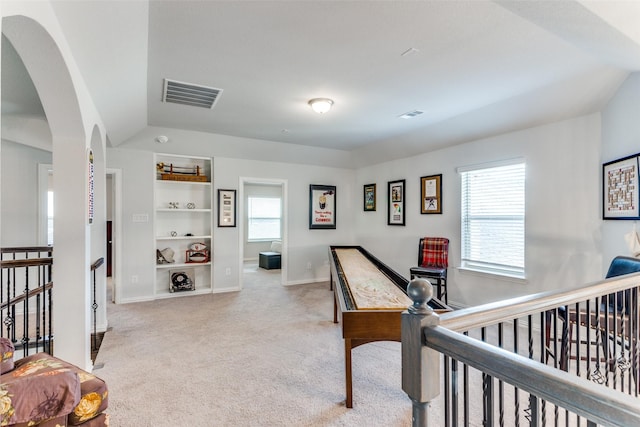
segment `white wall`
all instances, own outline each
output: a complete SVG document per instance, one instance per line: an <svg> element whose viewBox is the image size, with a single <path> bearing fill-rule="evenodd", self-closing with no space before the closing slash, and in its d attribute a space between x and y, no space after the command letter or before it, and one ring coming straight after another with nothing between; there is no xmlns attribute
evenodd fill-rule
<svg viewBox="0 0 640 427"><path fill-rule="evenodd" d="M357 211L354 223L357 242L402 275L409 276L409 268L417 263L418 239L423 236L441 236L450 238L449 303L464 306L470 306L505 298L576 285L602 277L600 222L599 218L600 116L595 114L464 144L406 159L363 168L357 171L356 187L359 192L354 204ZM460 184L457 167L508 159L522 157L526 162L526 284L457 270L460 264ZM443 174L443 215L420 215L420 176ZM406 178L406 227L386 226L387 181ZM377 211L362 212L362 185L377 182Z"/></svg>
<svg viewBox="0 0 640 427"><path fill-rule="evenodd" d="M154 216L153 207L153 182L155 174L153 153L142 151L113 148L107 150L107 168L120 169L122 173L122 222L121 226L122 244L121 265L118 266L122 283L116 283L119 299L124 302L152 299L154 294L155 260L155 241L153 233L153 220ZM148 221L144 222L133 222L134 215L147 215Z"/></svg>
<svg viewBox="0 0 640 427"><path fill-rule="evenodd" d="M218 188L239 189L239 176L287 180L289 205L288 283L307 283L328 278L326 247L333 244L360 244L404 276L417 260L417 240L422 235L441 235L451 238L450 302L466 306L508 297L574 285L601 278L612 257L626 251L622 235L631 227L630 221L605 221L601 232L601 157L605 161L639 151L633 144L639 139L640 128L633 119L638 112L634 102L640 91L640 79L636 73L628 80L603 114L603 130L600 129L600 116L596 114L478 141L410 158L354 170L224 158L214 158L214 191ZM460 252L458 167L514 157L523 157L527 164L527 238L526 258L528 283L522 284L458 271ZM107 167L123 170L123 256L121 294L123 302L153 298L154 251L153 240L153 153L114 147L107 152ZM239 287L239 228L214 228L214 291L234 290ZM308 230L308 188L309 184L325 184L338 186L337 230ZM443 215L421 215L419 207L420 176L443 173ZM406 227L388 226L386 214L387 181L406 178ZM377 182L377 212L362 212L362 185ZM11 165L11 145L3 144L3 176ZM133 214L146 214L150 220L145 223L132 222ZM10 235L4 228L9 223L3 215L3 238ZM602 157L600 153L600 132L604 135ZM620 148L611 147L611 141L624 143ZM3 179L3 199L7 194L4 187L9 182ZM231 268L232 275L226 276L226 268ZM312 270L306 268L308 262L312 262ZM8 202L3 200L5 210Z"/></svg>
<svg viewBox="0 0 640 427"><path fill-rule="evenodd" d="M328 280L328 245L333 244L350 244L354 243L352 228L354 209L353 201L359 197L353 186L355 171L347 169L215 157L213 169L214 179L214 200L218 188L239 190L240 177L287 180L288 184L288 212L286 212L289 245L287 253L288 277L287 284L293 284ZM118 291L122 302L128 302L152 299L154 294L155 252L153 229L153 188L154 170L153 152L110 147L107 151L107 168L122 169L123 192L122 211L122 282ZM230 228L217 228L217 218L214 214L213 247L214 281L214 293L240 289L240 227ZM309 184L337 185L337 230L309 230L308 225ZM149 222L133 222L133 214L148 214ZM199 151L198 155L207 155ZM306 268L311 262L311 269ZM228 268L231 274L226 274Z"/></svg>
<svg viewBox="0 0 640 427"><path fill-rule="evenodd" d="M600 162L604 163L633 154L640 153L640 71L630 75L602 112L602 158ZM607 267L612 259L617 255L631 255L624 240L624 235L632 231L634 222L640 231L640 225L638 221L620 220L604 220L602 228L604 237L602 246L603 262L603 268ZM602 188L602 178L600 184L600 193ZM602 211L602 201L599 207ZM602 168L599 173L602 175Z"/></svg>
<svg viewBox="0 0 640 427"><path fill-rule="evenodd" d="M1 233L2 239L0 243L1 247L20 246L32 246L40 243L39 238L39 229L40 225L38 199L38 163L51 164L53 155L49 152L4 140L2 140L2 148L1 169L2 173L1 188L1 202L2 210Z"/></svg>
<svg viewBox="0 0 640 427"><path fill-rule="evenodd" d="M288 208L285 212L287 228L287 247L282 250L286 259L282 265L287 268L287 284L294 284L328 280L329 275L328 260L328 246L332 244L353 244L353 227L354 201L358 196L353 187L354 171L348 169L225 158L215 158L214 164L215 188L235 189L239 188L239 178L262 178L286 180ZM215 228L214 233L215 275L214 277L215 290L229 289L238 285L239 228ZM309 230L309 184L335 185L337 189L336 214L336 230ZM225 276L226 268L232 268L232 276Z"/></svg>

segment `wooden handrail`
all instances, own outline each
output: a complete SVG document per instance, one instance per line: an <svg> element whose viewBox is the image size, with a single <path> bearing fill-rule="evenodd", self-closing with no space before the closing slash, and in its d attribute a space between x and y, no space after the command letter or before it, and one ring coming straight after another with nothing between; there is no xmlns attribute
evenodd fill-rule
<svg viewBox="0 0 640 427"><path fill-rule="evenodd" d="M29 259L7 260L0 260L0 268L15 268L35 266L41 266L52 265L54 259L50 258L33 258Z"/></svg>
<svg viewBox="0 0 640 427"><path fill-rule="evenodd" d="M35 252L53 252L53 246L27 246L25 247L6 247L0 248L0 253L14 253Z"/></svg>
<svg viewBox="0 0 640 427"><path fill-rule="evenodd" d="M91 271L93 271L100 267L104 262L104 258L102 257L97 260L91 265Z"/></svg>
<svg viewBox="0 0 640 427"><path fill-rule="evenodd" d="M19 303L40 293L42 293L52 288L54 283L49 282L42 287L40 287L30 290L27 294L23 294L8 301L0 304L0 310L3 310L8 307Z"/></svg>

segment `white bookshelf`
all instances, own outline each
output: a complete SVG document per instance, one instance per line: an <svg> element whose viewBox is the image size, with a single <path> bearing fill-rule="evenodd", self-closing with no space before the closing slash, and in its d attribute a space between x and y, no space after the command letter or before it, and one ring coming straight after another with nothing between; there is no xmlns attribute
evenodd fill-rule
<svg viewBox="0 0 640 427"><path fill-rule="evenodd" d="M212 162L211 158L165 154L156 154L154 168L154 232L156 249L161 252L168 248L173 252L173 263L161 263L156 260L155 294L157 298L164 298L207 293L211 293L213 288L212 269L213 255L211 251L213 240L213 223ZM188 262L187 251L193 248L193 244L203 244L208 251L209 260L205 262ZM177 280L187 277L194 283L193 290L172 289L172 277ZM197 178L202 181L190 181ZM159 163L165 166L159 168Z"/></svg>

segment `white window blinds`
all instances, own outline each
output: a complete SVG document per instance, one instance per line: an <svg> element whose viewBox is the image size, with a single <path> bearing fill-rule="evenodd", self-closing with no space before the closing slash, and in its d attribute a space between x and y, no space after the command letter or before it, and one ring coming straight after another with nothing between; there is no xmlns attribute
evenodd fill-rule
<svg viewBox="0 0 640 427"><path fill-rule="evenodd" d="M518 162L480 168L460 170L461 175L462 215L461 221L462 251L462 267L498 274L520 277L524 278L525 264L524 250L525 228L525 164L522 160Z"/></svg>
<svg viewBox="0 0 640 427"><path fill-rule="evenodd" d="M269 240L281 238L281 198L248 197L248 240Z"/></svg>

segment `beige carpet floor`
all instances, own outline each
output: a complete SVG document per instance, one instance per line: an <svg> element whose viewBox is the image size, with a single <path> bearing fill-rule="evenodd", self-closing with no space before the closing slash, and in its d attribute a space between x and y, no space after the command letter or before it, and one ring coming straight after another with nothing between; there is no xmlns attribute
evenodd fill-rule
<svg viewBox="0 0 640 427"><path fill-rule="evenodd" d="M105 335L96 362L99 367L93 372L108 382L110 426L409 426L411 422L411 402L401 388L401 366L400 343L390 342L372 343L353 349L354 409L345 408L344 350L340 326L333 323L332 294L327 283L287 286L279 285L280 272L259 269L256 264L247 264L245 268L243 291L231 293L181 297L150 302L119 305L110 304L108 308L109 331Z"/></svg>

